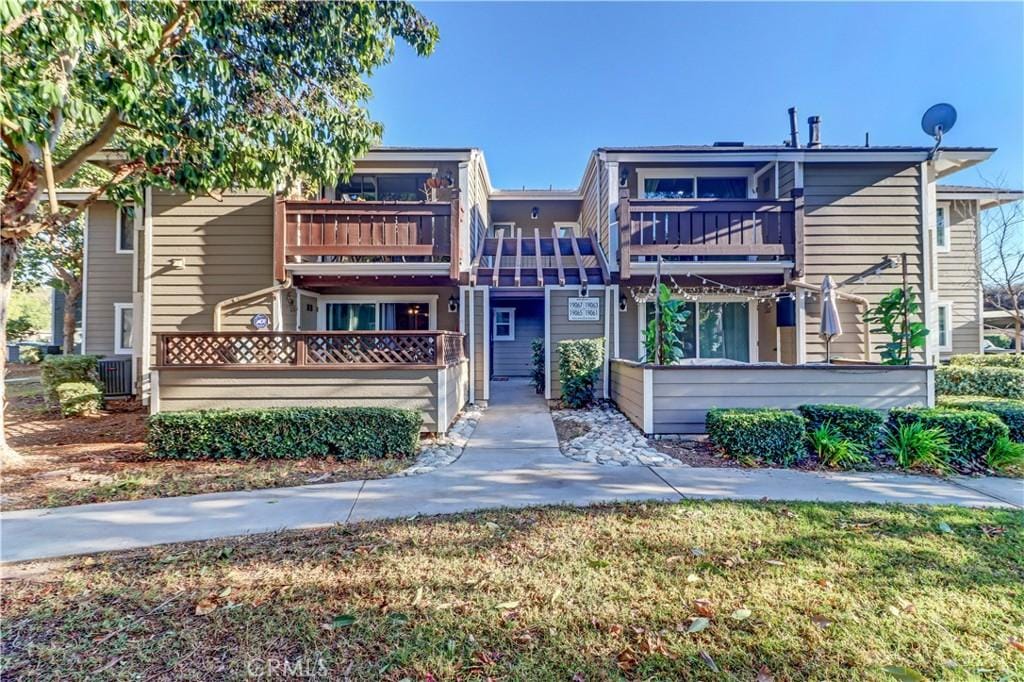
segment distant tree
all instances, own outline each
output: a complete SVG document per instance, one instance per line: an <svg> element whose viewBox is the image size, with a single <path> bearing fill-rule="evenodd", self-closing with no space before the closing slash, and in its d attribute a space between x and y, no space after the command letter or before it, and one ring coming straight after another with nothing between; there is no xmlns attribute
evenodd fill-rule
<svg viewBox="0 0 1024 682"><path fill-rule="evenodd" d="M146 185L202 195L237 186L268 189L303 181L313 185L336 181L381 136L382 126L371 119L364 105L371 93L363 78L392 58L397 38L408 42L421 56L431 53L437 38L436 28L408 2L281 2L253 0L4 0L0 2L0 50L4 63L0 75L0 181L4 186L0 240L0 332L4 336L14 269L25 242L46 230L58 234L102 195L115 201L140 200ZM72 207L59 206L55 190L104 149L117 150L106 160L110 175L88 198ZM58 146L73 131L67 152ZM39 210L44 188L49 211Z"/></svg>
<svg viewBox="0 0 1024 682"><path fill-rule="evenodd" d="M986 210L981 217L981 250L980 267L985 309L1003 311L1010 317L1013 325L1012 335L1014 352L1022 353L1021 339L1024 328L1024 202L1018 201Z"/></svg>
<svg viewBox="0 0 1024 682"><path fill-rule="evenodd" d="M63 353L68 354L75 352L76 308L80 300L83 288L84 215L68 224L55 223L24 242L14 273L15 286L26 288L48 285L64 293L65 300L62 324L63 332Z"/></svg>

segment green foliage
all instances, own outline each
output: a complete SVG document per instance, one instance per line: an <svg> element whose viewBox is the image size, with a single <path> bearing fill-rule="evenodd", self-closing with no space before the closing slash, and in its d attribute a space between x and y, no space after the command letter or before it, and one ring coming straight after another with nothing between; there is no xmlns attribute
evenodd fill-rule
<svg viewBox="0 0 1024 682"><path fill-rule="evenodd" d="M841 438L871 449L877 441L885 418L883 413L872 409L849 405L829 404L806 404L799 407L799 411L806 421L808 432L813 432L823 425L830 424Z"/></svg>
<svg viewBox="0 0 1024 682"><path fill-rule="evenodd" d="M977 396L943 396L938 399L939 406L944 408L957 409L978 410L991 413L1000 418L1009 430L1009 437L1015 442L1024 442L1024 401Z"/></svg>
<svg viewBox="0 0 1024 682"><path fill-rule="evenodd" d="M531 343L531 371L530 380L532 385L537 393L542 393L545 389L545 347L543 338L534 338Z"/></svg>
<svg viewBox="0 0 1024 682"><path fill-rule="evenodd" d="M988 451L1000 436L1009 436L1009 429L999 418L992 414L976 410L937 408L895 408L889 412L889 427L891 432L906 424L920 423L925 429L938 428L945 432L949 440L949 458L961 469L970 470L984 464Z"/></svg>
<svg viewBox="0 0 1024 682"><path fill-rule="evenodd" d="M58 388L61 384L70 383L89 383L103 389L98 372L98 356L90 355L48 355L43 360L41 370L41 381L44 391L44 396L49 404L59 404Z"/></svg>
<svg viewBox="0 0 1024 682"><path fill-rule="evenodd" d="M986 464L992 470L1003 473L1024 473L1024 444L1014 441L1010 438L1000 436L989 450L986 456Z"/></svg>
<svg viewBox="0 0 1024 682"><path fill-rule="evenodd" d="M43 359L43 354L39 347L33 346L23 346L20 351L20 362L23 364L31 364L29 365L39 364Z"/></svg>
<svg viewBox="0 0 1024 682"><path fill-rule="evenodd" d="M74 287L77 293L81 291L82 284L85 220L83 216L67 223L60 223L40 232L22 243L14 271L14 281L16 286L22 289L45 286L50 286L65 292Z"/></svg>
<svg viewBox="0 0 1024 682"><path fill-rule="evenodd" d="M839 430L829 422L825 422L813 429L808 428L808 438L818 458L822 465L834 468L851 468L867 462L866 449L864 445L843 437Z"/></svg>
<svg viewBox="0 0 1024 682"><path fill-rule="evenodd" d="M52 315L51 302L51 293L49 289L42 287L36 287L31 289L15 288L12 292L9 302L8 319L23 317L29 320L32 329L38 331L49 330L51 326Z"/></svg>
<svg viewBox="0 0 1024 682"><path fill-rule="evenodd" d="M17 317L9 317L6 323L6 335L8 342L17 342L25 339L39 330L34 327L32 320L25 314Z"/></svg>
<svg viewBox="0 0 1024 682"><path fill-rule="evenodd" d="M965 354L952 356L948 364L959 367L1009 367L1024 370L1024 354L1008 353L1006 354Z"/></svg>
<svg viewBox="0 0 1024 682"><path fill-rule="evenodd" d="M950 439L945 430L939 427L927 427L919 421L891 425L886 431L885 447L894 458L899 466L906 468L916 468L942 472L949 471L948 461L951 449Z"/></svg>
<svg viewBox="0 0 1024 682"><path fill-rule="evenodd" d="M103 401L103 393L101 388L94 383L86 382L66 382L60 384L55 388L60 407L62 416L67 417L95 414L101 409Z"/></svg>
<svg viewBox="0 0 1024 682"><path fill-rule="evenodd" d="M865 323L876 325L870 332L889 336L890 341L875 347L880 350L883 364L890 365L906 365L910 363L914 349L924 348L929 330L920 322L913 321L921 312L916 296L911 290L905 297L903 288L897 287L888 294L873 308L868 310L865 315Z"/></svg>
<svg viewBox="0 0 1024 682"><path fill-rule="evenodd" d="M994 334L992 335L985 335L985 340L987 340L997 348L1004 349L1008 349L1012 347L1012 342L1010 338L1002 334Z"/></svg>
<svg viewBox="0 0 1024 682"><path fill-rule="evenodd" d="M729 456L748 463L762 460L787 466L802 455L805 424L803 417L792 412L775 409L709 409L706 416L706 430L710 442L722 450Z"/></svg>
<svg viewBox="0 0 1024 682"><path fill-rule="evenodd" d="M680 338L681 328L690 315L690 311L684 308L684 302L673 298L669 287L663 283L659 285L657 300L653 303L660 311L660 316L651 316L645 331L646 362L654 364L669 365L679 361L683 354L683 344ZM658 343L660 329L660 344Z"/></svg>
<svg viewBox="0 0 1024 682"><path fill-rule="evenodd" d="M594 385L600 375L602 365L604 361L604 339L576 339L559 341L559 375L561 383L562 403L571 408L581 408L590 405L594 400Z"/></svg>
<svg viewBox="0 0 1024 682"><path fill-rule="evenodd" d="M968 395L1015 399L1024 399L1024 369L1016 369L1011 367L989 366L949 365L936 368L935 381L936 393L940 395Z"/></svg>
<svg viewBox="0 0 1024 682"><path fill-rule="evenodd" d="M296 459L331 455L339 459L365 459L392 456L412 456L417 450L422 419L418 412L404 409L367 407L323 408L292 408L209 410L159 413L149 417L147 437L149 450L154 457L169 459Z"/></svg>

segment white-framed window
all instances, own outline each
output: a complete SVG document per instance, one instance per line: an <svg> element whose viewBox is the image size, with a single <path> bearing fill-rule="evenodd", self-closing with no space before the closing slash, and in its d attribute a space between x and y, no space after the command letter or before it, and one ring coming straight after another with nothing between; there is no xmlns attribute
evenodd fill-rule
<svg viewBox="0 0 1024 682"><path fill-rule="evenodd" d="M575 222L554 222L554 226L560 238L568 238L579 234L579 223Z"/></svg>
<svg viewBox="0 0 1024 682"><path fill-rule="evenodd" d="M681 360L704 359L725 359L743 362L757 362L757 340L758 325L756 304L746 300L726 297L708 297L697 301L684 301L682 308L687 317L680 326L678 335L682 353ZM654 302L647 302L640 307L639 324L639 359L643 362L646 358L646 347L645 336L648 323L654 318Z"/></svg>
<svg viewBox="0 0 1024 682"><path fill-rule="evenodd" d="M941 302L937 304L937 329L938 349L941 351L952 351L952 315L953 307L952 303L946 302Z"/></svg>
<svg viewBox="0 0 1024 682"><path fill-rule="evenodd" d="M130 254L134 252L135 227L135 207L132 205L124 205L119 208L117 212L116 229L116 253L121 254Z"/></svg>
<svg viewBox="0 0 1024 682"><path fill-rule="evenodd" d="M638 186L638 198L686 199L691 198L726 199L746 199L753 193L752 172L744 168L642 168L637 170Z"/></svg>
<svg viewBox="0 0 1024 682"><path fill-rule="evenodd" d="M320 296L318 310L318 325L320 329L328 331L425 331L437 329L437 295L397 295Z"/></svg>
<svg viewBox="0 0 1024 682"><path fill-rule="evenodd" d="M492 339L496 341L515 341L515 308L494 308L492 336Z"/></svg>
<svg viewBox="0 0 1024 682"><path fill-rule="evenodd" d="M948 205L937 205L935 219L935 246L937 251L942 252L947 252L950 250L949 217Z"/></svg>
<svg viewBox="0 0 1024 682"><path fill-rule="evenodd" d="M114 303L114 353L118 355L131 355L133 352L133 305L130 303Z"/></svg>
<svg viewBox="0 0 1024 682"><path fill-rule="evenodd" d="M510 239L514 236L515 228L515 222L496 222L491 224L491 237L496 238L502 233L505 239Z"/></svg>

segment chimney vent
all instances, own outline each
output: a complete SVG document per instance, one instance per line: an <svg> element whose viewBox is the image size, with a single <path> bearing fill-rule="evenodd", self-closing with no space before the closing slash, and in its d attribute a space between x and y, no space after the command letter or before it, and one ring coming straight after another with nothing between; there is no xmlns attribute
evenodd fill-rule
<svg viewBox="0 0 1024 682"><path fill-rule="evenodd" d="M790 139L789 146L795 148L799 148L799 138L797 122L797 111L796 107L790 107L788 111L790 122Z"/></svg>
<svg viewBox="0 0 1024 682"><path fill-rule="evenodd" d="M821 147L820 128L820 116L812 116L808 118L809 130L809 137L808 148L816 149Z"/></svg>

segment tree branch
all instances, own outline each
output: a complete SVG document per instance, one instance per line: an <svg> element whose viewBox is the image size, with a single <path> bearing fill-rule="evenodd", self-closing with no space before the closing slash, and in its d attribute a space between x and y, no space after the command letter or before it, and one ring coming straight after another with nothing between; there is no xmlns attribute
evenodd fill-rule
<svg viewBox="0 0 1024 682"><path fill-rule="evenodd" d="M54 168L54 179L59 185L67 180L94 154L102 150L113 137L120 124L120 113L115 109L110 109L98 132L88 141L81 146L68 157Z"/></svg>

